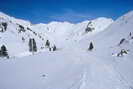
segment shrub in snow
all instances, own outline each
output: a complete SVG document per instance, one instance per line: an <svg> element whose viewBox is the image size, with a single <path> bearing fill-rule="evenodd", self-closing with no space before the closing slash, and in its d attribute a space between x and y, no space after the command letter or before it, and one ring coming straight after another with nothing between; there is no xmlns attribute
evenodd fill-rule
<svg viewBox="0 0 133 89"><path fill-rule="evenodd" d="M27 30L32 31L28 26L27 29Z"/></svg>
<svg viewBox="0 0 133 89"><path fill-rule="evenodd" d="M3 22L0 24L1 31L0 29L0 32L5 32L7 29L7 23Z"/></svg>
<svg viewBox="0 0 133 89"><path fill-rule="evenodd" d="M18 28L19 32L19 33L24 32L26 31L22 25L19 25L19 30Z"/></svg>
<svg viewBox="0 0 133 89"><path fill-rule="evenodd" d="M7 23L2 23L3 26L5 31L6 31L7 27Z"/></svg>
<svg viewBox="0 0 133 89"><path fill-rule="evenodd" d="M89 27L88 26L85 30L85 32L92 32L93 29Z"/></svg>
<svg viewBox="0 0 133 89"><path fill-rule="evenodd" d="M120 40L119 45L120 45L127 39L124 38Z"/></svg>
<svg viewBox="0 0 133 89"><path fill-rule="evenodd" d="M57 49L55 45L51 48L52 47L49 47L49 51L56 51Z"/></svg>
<svg viewBox="0 0 133 89"><path fill-rule="evenodd" d="M123 54L128 54L128 52L129 50L122 49L117 55L119 57L125 55Z"/></svg>
<svg viewBox="0 0 133 89"><path fill-rule="evenodd" d="M133 39L132 33L130 31L129 35L130 39Z"/></svg>
<svg viewBox="0 0 133 89"><path fill-rule="evenodd" d="M85 32L88 32L86 33L91 32L95 29L90 26L92 26L92 22L90 21L87 26L85 30Z"/></svg>

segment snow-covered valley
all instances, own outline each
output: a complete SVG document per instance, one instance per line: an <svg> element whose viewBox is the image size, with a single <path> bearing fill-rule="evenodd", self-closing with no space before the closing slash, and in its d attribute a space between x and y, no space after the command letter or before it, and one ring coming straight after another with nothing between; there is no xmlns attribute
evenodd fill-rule
<svg viewBox="0 0 133 89"><path fill-rule="evenodd" d="M32 24L28 21L17 19L9 16L3 13L0 13L0 48L3 44L6 46L9 58L4 57L0 57L0 89L133 89L133 29L132 31L133 25L133 11L130 12L122 16L115 21L109 18L102 17L90 21L86 21L79 23L75 24L67 22L52 22L48 24L42 24L44 23L36 24ZM29 41L30 38L35 39L37 49L34 53L29 51ZM49 47L46 46L47 40L49 41ZM57 49L54 51L52 51L55 45ZM92 43L93 47L90 47L90 43Z"/></svg>

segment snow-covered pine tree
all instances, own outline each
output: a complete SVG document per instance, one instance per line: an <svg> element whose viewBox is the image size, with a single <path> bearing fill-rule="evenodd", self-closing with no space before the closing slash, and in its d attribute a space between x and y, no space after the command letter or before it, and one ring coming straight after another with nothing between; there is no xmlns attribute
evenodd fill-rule
<svg viewBox="0 0 133 89"><path fill-rule="evenodd" d="M91 42L88 49L89 51L93 50L94 47L92 42Z"/></svg>
<svg viewBox="0 0 133 89"><path fill-rule="evenodd" d="M32 39L30 37L29 42L29 51L32 52Z"/></svg>
<svg viewBox="0 0 133 89"><path fill-rule="evenodd" d="M7 23L3 23L5 22L1 23L1 24L3 27L2 33L3 32L7 30Z"/></svg>
<svg viewBox="0 0 133 89"><path fill-rule="evenodd" d="M53 51L57 51L55 50L57 49L55 45L53 47Z"/></svg>
<svg viewBox="0 0 133 89"><path fill-rule="evenodd" d="M91 21L90 21L87 26L85 30L86 33L91 32L95 29L91 27L92 23Z"/></svg>
<svg viewBox="0 0 133 89"><path fill-rule="evenodd" d="M33 40L33 52L37 52L37 48L35 39L31 39Z"/></svg>
<svg viewBox="0 0 133 89"><path fill-rule="evenodd" d="M0 48L0 58L2 55L2 53Z"/></svg>
<svg viewBox="0 0 133 89"><path fill-rule="evenodd" d="M47 40L45 46L48 47L50 46L50 44L49 40Z"/></svg>
<svg viewBox="0 0 133 89"><path fill-rule="evenodd" d="M92 28L88 27L85 29L86 34L88 32L92 32Z"/></svg>
<svg viewBox="0 0 133 89"><path fill-rule="evenodd" d="M32 40L30 37L29 42L29 51L33 53L34 55L34 52L37 52L37 48L35 39L33 38Z"/></svg>
<svg viewBox="0 0 133 89"><path fill-rule="evenodd" d="M51 51L51 48L49 46L49 51Z"/></svg>
<svg viewBox="0 0 133 89"><path fill-rule="evenodd" d="M5 45L3 45L2 44L0 53L1 57L8 57L8 54L7 49Z"/></svg>

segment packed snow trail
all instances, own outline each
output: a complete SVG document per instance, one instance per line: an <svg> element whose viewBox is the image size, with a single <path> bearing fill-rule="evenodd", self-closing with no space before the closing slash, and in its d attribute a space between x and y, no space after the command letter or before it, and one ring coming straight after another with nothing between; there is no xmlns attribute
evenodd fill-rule
<svg viewBox="0 0 133 89"><path fill-rule="evenodd" d="M90 53L91 55L87 56L89 57L88 60L87 59L85 63L87 63L85 69L83 70L85 70L83 79L81 80L83 81L81 87L80 85L80 89L128 89L129 86L128 86L124 80L122 80L121 75L120 77L116 70L113 70L115 69L111 66L106 64L102 59L94 57L95 56L90 56L93 55L94 54Z"/></svg>
<svg viewBox="0 0 133 89"><path fill-rule="evenodd" d="M108 65L99 58L97 58L93 56L93 52L88 52L75 47L74 49L70 51L66 50L59 51L52 53L47 53L45 52L38 55L26 57L18 59L2 60L0 60L0 74L1 72L0 81L0 87L6 89L10 88L11 89L16 89L20 88L29 89L43 89L41 88L48 89L128 89L125 83L121 79L117 73L112 67ZM46 75L43 78L42 75Z"/></svg>
<svg viewBox="0 0 133 89"><path fill-rule="evenodd" d="M72 53L76 54L73 56L75 56L79 57L79 61L78 59L75 59L76 62L83 65L83 73L82 73L80 74L80 79L79 81L75 81L75 85L74 83L72 88L72 85L70 89L129 89L130 86L127 83L119 73L115 69L112 65L106 63L105 59L103 60L102 58L95 55L94 56L95 52L85 51L78 47L74 46L76 48L73 48L73 52ZM70 49L72 49L71 47ZM82 77L81 75L82 74Z"/></svg>

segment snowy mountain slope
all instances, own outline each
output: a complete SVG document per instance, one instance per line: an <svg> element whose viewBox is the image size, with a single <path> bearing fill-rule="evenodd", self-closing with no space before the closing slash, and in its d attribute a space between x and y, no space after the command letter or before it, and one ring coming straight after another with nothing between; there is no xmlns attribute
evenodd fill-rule
<svg viewBox="0 0 133 89"><path fill-rule="evenodd" d="M78 40L84 36L87 35L95 34L103 30L108 27L112 22L113 24L113 20L108 18L107 18L102 17L91 21L84 21L80 23L74 24L67 22L52 22L48 24L38 24L33 26L32 28L41 33L42 35L42 33L46 33L50 35L51 36L53 36L53 39L54 37L56 42L57 40L55 39L63 40L63 41L68 40L74 38L74 40ZM90 32L85 32L85 29L88 27L86 26L94 28L94 31ZM90 23L90 25L87 24Z"/></svg>
<svg viewBox="0 0 133 89"><path fill-rule="evenodd" d="M85 21L81 23L77 24L76 25L73 29L74 29L69 36L74 38L75 40L79 40L84 38L87 37L91 36L98 33L99 32L103 31L104 30L110 25L113 23L113 20L109 18L99 17L101 18L94 19L96 20L89 21ZM90 31L85 30L88 28L89 26L90 30L89 28ZM82 30L83 28L84 30Z"/></svg>
<svg viewBox="0 0 133 89"><path fill-rule="evenodd" d="M18 19L16 19L12 17L6 15L2 13L0 13L0 45L6 45L10 56L14 56L24 54L24 53L29 51L28 43L30 38L34 38L36 41L36 45L37 43L38 50L40 50L45 47L45 43L47 39L46 37L34 31L29 27L32 26L30 22ZM6 24L5 26L2 24ZM52 45L52 42L51 43Z"/></svg>
<svg viewBox="0 0 133 89"><path fill-rule="evenodd" d="M65 47L68 49L59 50L54 52L50 52L46 51L42 53L28 56L20 58L12 58L5 60L1 57L0 64L0 88L9 89L7 88L14 89L43 89L99 89L133 89L133 74L132 70L133 70L132 60L133 56L132 53L133 49L132 44L133 44L132 35L133 12L131 12L121 17L113 23L109 20L102 20L105 18L98 19L91 23L87 21L77 24L71 24L67 22L61 23L57 22L53 22L49 24L40 24L29 26L31 29L42 36L43 34L47 39L52 40L61 47ZM89 44L92 41L94 48L92 51L87 51ZM119 56L118 55L123 48L128 54L124 54ZM105 24L100 30L100 26L107 22L111 24L109 27ZM108 29L102 29L106 27ZM121 40L124 38L123 42ZM96 28L97 26L97 30L95 30ZM94 34L96 35L90 35Z"/></svg>
<svg viewBox="0 0 133 89"><path fill-rule="evenodd" d="M109 26L113 21L112 19L104 18L99 18L95 20L89 21L85 21L81 23L75 24L74 24L67 22L52 22L48 24L36 24L34 25L29 22L30 21L26 21L19 19L17 19L13 17L11 17L1 12L0 13L0 26L1 24L0 33L0 45L7 45L7 48L10 56L16 56L20 55L21 56L26 54L28 55L29 48L28 46L29 40L30 38L34 38L36 42L37 46L38 52L42 51L46 51L48 50L45 46L46 41L48 40L50 41L50 45L52 48L55 44L57 47L57 48L62 49L68 45L65 44L69 43L73 42L72 41L81 39L87 35L88 36L99 32L103 30ZM94 31L85 33L85 29L90 26L94 29ZM6 29L6 31L1 32L2 30L5 26L1 25L4 23L7 24ZM87 24L91 22L91 24L89 25ZM15 49L17 50L14 50Z"/></svg>
<svg viewBox="0 0 133 89"><path fill-rule="evenodd" d="M93 51L93 55L99 59L103 59L101 61L105 62L107 64L112 66L118 73L124 81L125 81L126 85L131 86L133 85L133 66L133 53L132 55L133 49L133 29L132 31L133 25L133 11L130 12L121 17L117 20L104 31L96 35L91 38L89 38L89 37L82 40L79 42L81 43L80 46L82 50L87 48L89 46L89 42L91 42L92 40L95 50ZM124 53L123 51L124 49Z"/></svg>

